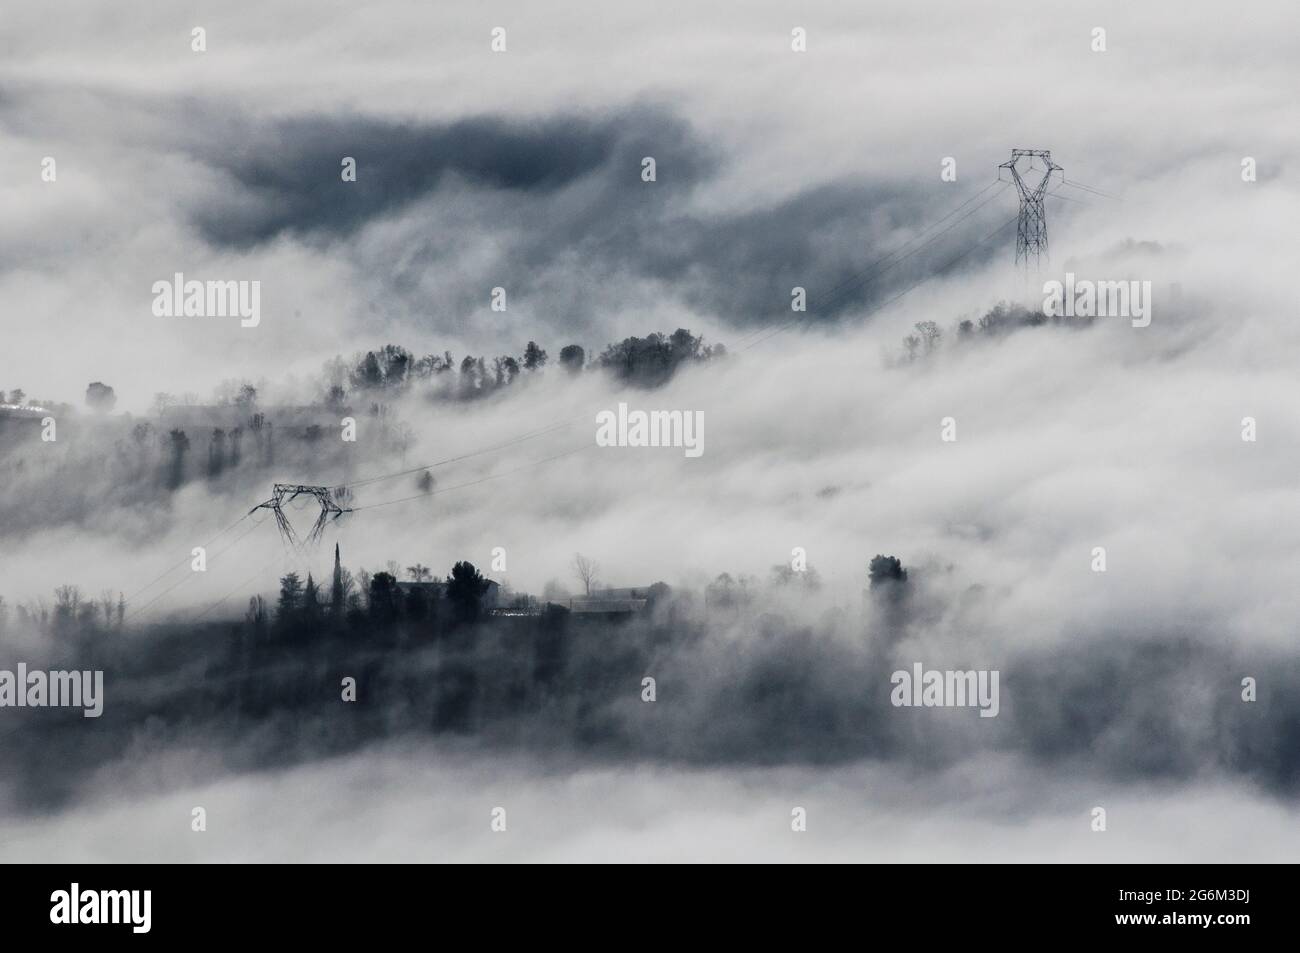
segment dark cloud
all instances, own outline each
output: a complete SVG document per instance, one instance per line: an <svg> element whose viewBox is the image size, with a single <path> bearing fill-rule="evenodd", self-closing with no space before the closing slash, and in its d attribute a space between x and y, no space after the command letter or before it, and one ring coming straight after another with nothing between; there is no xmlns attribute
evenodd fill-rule
<svg viewBox="0 0 1300 953"><path fill-rule="evenodd" d="M705 212L699 199L717 182L725 160L704 136L665 108L638 105L609 118L558 116L529 120L478 117L447 124L401 123L366 117L301 117L278 121L233 120L195 109L188 128L193 156L229 177L238 188L207 198L192 214L204 238L217 245L244 248L288 235L313 243L349 238L377 219L414 217L429 224L417 245L385 256L390 263L389 291L410 301L428 293L419 283L423 270L454 265L460 249L489 242L500 251L499 271L512 275L513 287L536 311L590 325L599 309L644 295L647 282L657 296L738 326L788 322L792 287L806 288L813 322L881 300L927 275L940 274L1000 217L997 203L970 220L952 222L954 234L932 244L906 244L947 209L949 193L888 182L837 182L748 208ZM578 260L604 290L580 295L571 293L573 261ZM461 308L471 307L482 295L478 285L443 290ZM339 179L342 156L354 156L359 164L358 182L345 184ZM641 181L641 160L648 155L657 160L657 182ZM986 260L996 249L987 246L962 259L964 265ZM895 250L926 245L902 262ZM240 143L235 150L214 148L215 139Z"/></svg>
<svg viewBox="0 0 1300 953"><path fill-rule="evenodd" d="M451 172L483 189L546 193L560 188L607 165L626 138L622 123L563 118L521 123L480 116L448 124L400 123L365 117L305 117L276 122L240 122L232 138L240 144L236 150L201 150L197 157L229 175L244 192L235 210L219 204L202 208L195 214L203 235L216 244L249 245L287 234L346 236L371 219L390 213L436 189ZM340 164L346 155L355 158L360 172L355 182L343 183Z"/></svg>

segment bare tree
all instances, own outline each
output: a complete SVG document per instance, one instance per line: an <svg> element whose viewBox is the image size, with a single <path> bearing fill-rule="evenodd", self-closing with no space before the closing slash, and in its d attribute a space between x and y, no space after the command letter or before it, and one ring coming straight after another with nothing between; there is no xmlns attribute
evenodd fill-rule
<svg viewBox="0 0 1300 953"><path fill-rule="evenodd" d="M176 399L172 394L165 392L158 392L154 394L151 409L157 414L160 419L164 416L168 408L175 405Z"/></svg>
<svg viewBox="0 0 1300 953"><path fill-rule="evenodd" d="M915 323L914 327L922 342L926 351L932 350L937 346L941 336L941 331L937 323L931 320Z"/></svg>
<svg viewBox="0 0 1300 953"><path fill-rule="evenodd" d="M54 624L56 631L61 633L69 631L81 617L82 601L82 595L79 587L72 585L65 585L55 588Z"/></svg>
<svg viewBox="0 0 1300 953"><path fill-rule="evenodd" d="M587 559L580 553L575 553L572 565L575 574L584 585L586 595L590 596L599 570L599 565L596 561Z"/></svg>
<svg viewBox="0 0 1300 953"><path fill-rule="evenodd" d="M74 585L66 585L55 588L56 610L61 610L71 615L75 615L79 608L82 600L82 596L80 588Z"/></svg>
<svg viewBox="0 0 1300 953"><path fill-rule="evenodd" d="M414 565L407 567L406 571L410 576L413 582L418 583L428 581L432 578L430 569L422 564L418 563Z"/></svg>

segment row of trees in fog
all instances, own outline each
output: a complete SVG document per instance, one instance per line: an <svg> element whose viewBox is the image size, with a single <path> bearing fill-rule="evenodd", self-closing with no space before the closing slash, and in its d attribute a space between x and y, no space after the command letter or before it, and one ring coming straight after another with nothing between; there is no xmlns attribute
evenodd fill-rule
<svg viewBox="0 0 1300 953"><path fill-rule="evenodd" d="M105 589L95 598L85 595L79 587L74 585L61 585L54 590L52 603L42 598L12 606L0 595L0 634L7 628L11 620L11 610L19 626L39 629L57 635L69 635L77 633L91 633L122 629L125 623L126 601L123 592Z"/></svg>
<svg viewBox="0 0 1300 953"><path fill-rule="evenodd" d="M1085 327L1094 321L1088 317L1047 316L1041 309L1031 309L1015 303L1001 302L976 320L962 319L946 337L960 344L970 343L980 338L998 338L1022 329L1040 327L1047 324L1075 327ZM946 336L936 321L926 320L915 324L912 332L903 338L902 360L909 362L923 358L938 350Z"/></svg>
<svg viewBox="0 0 1300 953"><path fill-rule="evenodd" d="M491 357L468 355L457 361L450 351L418 357L400 345L390 344L355 356L349 361L338 356L326 365L325 404L343 407L354 394L370 397L417 389L434 397L473 398L489 394L545 369L551 362L549 353L533 341L528 341L522 354ZM652 387L665 383L682 365L705 362L725 355L723 345L711 345L686 329L678 329L670 335L655 332L643 338L632 336L610 345L589 361L584 347L572 343L560 349L556 365L567 374L575 375L588 370L603 370L622 382L633 386Z"/></svg>
<svg viewBox="0 0 1300 953"><path fill-rule="evenodd" d="M481 356L467 355L458 361L450 351L418 357L402 345L391 344L356 354L350 359L337 356L325 364L320 403L332 409L343 409L355 395L366 399L418 390L436 397L472 398L485 395L553 365L572 376L588 370L604 370L625 384L650 387L664 384L682 365L705 362L726 355L725 346L706 343L703 337L679 328L669 336L655 331L645 337L631 336L609 345L589 361L586 350L578 344L563 345L553 363L547 350L529 340L520 355ZM210 404L253 412L260 405L259 387L246 380L225 380L215 388ZM155 392L150 411L162 420L172 410L204 404L198 393ZM86 387L85 404L95 411L111 411L118 400L113 387L97 380ZM24 390L0 391L0 402L17 406L70 407L50 401L29 401Z"/></svg>
<svg viewBox="0 0 1300 953"><path fill-rule="evenodd" d="M272 631L283 636L309 635L324 628L387 629L402 620L418 623L465 625L480 620L482 598L490 582L469 561L457 561L439 589L416 587L403 591L398 584L396 565L372 574L361 568L355 575L337 563L328 589L316 582L310 571L305 580L295 571L280 577L277 602L272 613L261 596L250 597L245 622L258 633ZM430 570L420 565L409 570L417 583L432 583Z"/></svg>
<svg viewBox="0 0 1300 953"><path fill-rule="evenodd" d="M400 575L417 584L434 583L432 570L418 562L403 571L395 561L373 573L361 568L355 574L341 564L336 549L334 570L328 583L317 581L311 573L288 572L279 579L278 596L272 605L261 594L249 597L244 626L261 637L296 639L324 631L382 631L404 626L437 630L473 625L484 617L482 599L491 582L469 561L457 561L439 585L399 585ZM97 599L88 597L75 584L56 587L52 604L42 599L12 607L0 596L0 633L11 620L11 609L19 625L60 636L101 634L124 628L128 607L123 593L105 589ZM814 598L823 590L820 575L814 567L796 571L787 564L773 565L766 586L751 576L722 573L704 588L705 609L741 611L753 605L763 593ZM894 600L902 596L909 575L897 557L877 555L868 564L866 592ZM554 580L546 586L540 598L502 589L500 607L542 615L567 603L569 591ZM570 567L582 591L590 597L596 589L598 564L578 554ZM675 593L662 582L644 589L649 603L675 598L692 599L689 594Z"/></svg>

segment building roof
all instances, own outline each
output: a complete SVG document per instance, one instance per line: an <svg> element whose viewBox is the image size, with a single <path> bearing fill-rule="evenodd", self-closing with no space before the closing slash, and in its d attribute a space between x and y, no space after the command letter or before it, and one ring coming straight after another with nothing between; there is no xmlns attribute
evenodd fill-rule
<svg viewBox="0 0 1300 953"><path fill-rule="evenodd" d="M397 580L396 585L401 591L408 591L417 590L427 592L440 592L446 588L447 584L445 580L422 581L418 582ZM491 594L494 589L498 589L499 585L495 580L487 579L486 584L485 595Z"/></svg>
<svg viewBox="0 0 1300 953"><path fill-rule="evenodd" d="M583 597L574 597L569 604L570 611L576 613L613 613L624 614L640 612L646 607L648 600L644 599L630 599Z"/></svg>

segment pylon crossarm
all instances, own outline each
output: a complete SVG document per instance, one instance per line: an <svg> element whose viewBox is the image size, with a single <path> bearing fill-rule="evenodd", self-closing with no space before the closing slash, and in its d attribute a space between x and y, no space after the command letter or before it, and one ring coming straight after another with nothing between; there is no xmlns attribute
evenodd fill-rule
<svg viewBox="0 0 1300 953"><path fill-rule="evenodd" d="M334 501L329 487L297 484L274 484L272 499L253 507L250 513L262 508L270 509L274 514L282 537L296 548L319 540L331 517L336 520L351 509L341 507ZM320 509L315 522L304 543L300 543L283 509L285 505L302 495L311 496L318 502Z"/></svg>

